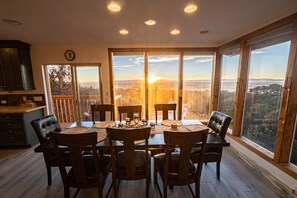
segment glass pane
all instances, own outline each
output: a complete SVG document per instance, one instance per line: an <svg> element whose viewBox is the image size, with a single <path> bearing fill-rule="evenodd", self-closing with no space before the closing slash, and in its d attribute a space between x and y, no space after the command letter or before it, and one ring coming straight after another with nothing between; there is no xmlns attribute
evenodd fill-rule
<svg viewBox="0 0 297 198"><path fill-rule="evenodd" d="M79 109L81 114L80 116L82 120L83 121L87 120L91 120L91 105L94 104L101 104L100 89L100 87L99 66L76 66L77 82L77 92Z"/></svg>
<svg viewBox="0 0 297 198"><path fill-rule="evenodd" d="M232 119L234 116L234 104L236 89L238 71L239 59L239 51L235 54L229 55L225 54L224 53L222 57L221 74L221 84L220 89L221 87L219 98L219 111L224 113L232 117ZM230 124L228 128L232 128L233 123L233 119L232 120Z"/></svg>
<svg viewBox="0 0 297 198"><path fill-rule="evenodd" d="M51 106L51 113L55 113L56 116L60 123L67 123L76 121L77 115L76 115L73 91L74 90L72 86L73 85L72 80L73 78L70 65L48 65L47 68L49 80L50 92L51 98L48 99L51 101L52 108Z"/></svg>
<svg viewBox="0 0 297 198"><path fill-rule="evenodd" d="M137 105L142 105L142 114L144 118L145 112L145 93L144 70L144 55L128 55L126 56L122 55L118 55L113 57L114 79L115 101L115 115L116 120L119 120L118 106Z"/></svg>
<svg viewBox="0 0 297 198"><path fill-rule="evenodd" d="M295 121L295 136L292 143L292 148L291 152L290 163L295 164L293 165L297 166L297 125L296 127L297 121Z"/></svg>
<svg viewBox="0 0 297 198"><path fill-rule="evenodd" d="M276 138L278 125L278 121L281 98L282 90L285 78L285 75L287 64L290 45L290 42L286 42L278 44L272 46L259 49L252 50L250 57L250 67L248 85L246 96L242 135L247 138L272 152L274 152Z"/></svg>
<svg viewBox="0 0 297 198"><path fill-rule="evenodd" d="M213 55L184 55L184 61L183 80L184 78L183 87L183 104L182 108L183 110L182 115L182 119L208 119L210 114L211 90L212 69L213 61Z"/></svg>
<svg viewBox="0 0 297 198"><path fill-rule="evenodd" d="M51 95L55 96L56 95L73 95L72 80L71 66L69 65L48 65L47 67L48 69L49 79L51 91Z"/></svg>
<svg viewBox="0 0 297 198"><path fill-rule="evenodd" d="M149 98L149 120L155 120L154 104L178 103L178 97L177 93L178 87L178 71L179 55L150 55L148 58L148 80L149 86L148 84ZM173 119L173 113L169 114L169 119ZM158 115L158 119L161 119L161 111Z"/></svg>

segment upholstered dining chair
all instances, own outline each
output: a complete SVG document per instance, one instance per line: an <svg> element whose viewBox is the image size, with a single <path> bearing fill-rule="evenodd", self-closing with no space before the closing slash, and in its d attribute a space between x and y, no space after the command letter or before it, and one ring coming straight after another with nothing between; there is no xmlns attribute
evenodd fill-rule
<svg viewBox="0 0 297 198"><path fill-rule="evenodd" d="M114 109L114 105L112 104L103 104L99 105L91 105L92 119L92 120L95 125L95 121L97 120L102 121L106 121L106 114L108 111L110 115L109 120L113 121L115 120ZM99 119L95 119L98 117L96 117L99 113Z"/></svg>
<svg viewBox="0 0 297 198"><path fill-rule="evenodd" d="M64 189L64 198L70 198L70 186L78 189L74 196L75 198L81 188L98 188L98 197L103 198L103 190L106 179L111 169L111 157L108 155L99 155L96 148L97 140L97 133L93 132L80 134L66 134L51 132L50 134L52 138L53 145L63 183ZM70 169L66 169L65 162L63 155L65 149L69 150L69 155L72 162L72 166ZM109 190L107 194L108 197Z"/></svg>
<svg viewBox="0 0 297 198"><path fill-rule="evenodd" d="M213 111L207 124L208 127L212 129L212 133L214 133L219 136L223 140L225 140L225 136L232 118L231 117L227 115L217 111ZM223 146L221 145L216 147L206 148L205 156L204 161L205 163L212 162L216 162L216 171L217 179L220 179L220 164L222 157ZM194 148L193 150L192 157L192 162L197 163L196 159L200 152L199 149Z"/></svg>
<svg viewBox="0 0 297 198"><path fill-rule="evenodd" d="M112 175L113 181L114 197L117 197L117 190L121 180L133 180L146 179L146 197L149 198L150 169L150 160L151 156L148 150L148 141L150 133L150 127L143 128L133 128L128 129L124 128L107 128L107 130L112 160ZM123 144L123 149L119 150L113 146L113 141L121 141ZM136 150L135 146L136 142L134 141L143 141L143 150Z"/></svg>
<svg viewBox="0 0 297 198"><path fill-rule="evenodd" d="M161 111L162 111L162 120L166 120L168 119L169 111L173 111L174 121L176 118L176 104L156 104L154 105L155 109L155 120L157 125L158 116L158 112Z"/></svg>
<svg viewBox="0 0 297 198"><path fill-rule="evenodd" d="M56 158L54 152L52 143L50 137L50 132L61 132L61 128L59 123L55 115L52 114L35 120L31 121L31 124L34 129L37 136L39 140L40 144L39 146L35 148L35 152L42 152L44 157L45 162L47 171L48 185L51 185L52 181L51 174L51 167L56 167L58 166ZM67 152L64 152L64 157L69 160L66 161L66 165L71 165L71 163L69 159L69 156Z"/></svg>
<svg viewBox="0 0 297 198"><path fill-rule="evenodd" d="M129 117L132 121L133 117L133 113L139 113L139 117L140 119L142 118L141 113L142 115L142 105L136 105L132 106L118 106L118 110L120 117L120 122L121 122L123 117L121 116L124 114L126 114L126 117Z"/></svg>
<svg viewBox="0 0 297 198"><path fill-rule="evenodd" d="M174 186L188 185L189 188L193 197L200 197L200 181L203 163L208 130L207 129L203 131L191 132L180 132L164 131L164 139L166 144L165 148L165 152L154 156L154 182L156 185L161 197L167 198L167 186L173 187ZM191 151L194 146L200 148L200 156L195 156L198 163L196 168L191 160ZM163 183L163 197L161 191L161 190L158 184L157 178L158 172ZM195 183L195 196L190 184ZM174 150L178 148L178 151Z"/></svg>

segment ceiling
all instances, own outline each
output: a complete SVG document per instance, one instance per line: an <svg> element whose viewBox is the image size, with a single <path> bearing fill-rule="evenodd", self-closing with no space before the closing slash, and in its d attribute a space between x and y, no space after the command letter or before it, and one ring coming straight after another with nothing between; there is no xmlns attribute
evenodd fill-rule
<svg viewBox="0 0 297 198"><path fill-rule="evenodd" d="M232 40L284 17L297 12L297 0L182 0L121 0L123 4L122 10L118 13L112 13L106 9L108 0L11 0L0 0L0 40L21 40L33 44L81 44L120 45L167 46L216 46ZM195 2L198 6L198 11L191 14L185 14L183 10L184 6L190 2ZM23 25L13 25L5 23L2 19L11 19L19 21ZM182 32L177 36L173 36L169 34L170 30L177 27ZM154 19L158 23L154 26L148 26L143 23L148 19ZM122 28L129 30L129 35L121 35L117 32ZM208 30L208 34L199 34L204 30Z"/></svg>

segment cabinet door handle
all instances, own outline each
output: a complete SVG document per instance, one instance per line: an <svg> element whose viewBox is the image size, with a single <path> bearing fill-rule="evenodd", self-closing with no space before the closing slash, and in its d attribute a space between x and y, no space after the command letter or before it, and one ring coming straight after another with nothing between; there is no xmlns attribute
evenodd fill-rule
<svg viewBox="0 0 297 198"><path fill-rule="evenodd" d="M9 133L12 133L12 130L10 128Z"/></svg>

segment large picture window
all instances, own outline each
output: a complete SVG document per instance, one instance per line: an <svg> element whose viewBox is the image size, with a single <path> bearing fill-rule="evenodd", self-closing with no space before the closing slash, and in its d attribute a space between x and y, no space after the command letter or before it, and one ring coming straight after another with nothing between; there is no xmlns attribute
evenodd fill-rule
<svg viewBox="0 0 297 198"><path fill-rule="evenodd" d="M131 49L131 53L128 49L121 49L111 50L109 55L111 56L112 60L113 81L112 88L114 90L113 97L116 113L116 120L119 120L117 109L118 105L142 105L143 109L143 117L150 120L155 120L155 113L154 104L177 104L176 119L196 119L205 120L209 118L210 111L211 93L212 71L214 54L212 49L208 50L203 49L203 52L198 49L194 49L190 52L185 49L169 49L168 51L159 49L154 50L150 49ZM174 118L173 111L169 113L169 119ZM158 116L158 120L162 119L162 112Z"/></svg>
<svg viewBox="0 0 297 198"><path fill-rule="evenodd" d="M213 63L213 55L186 54L185 53L183 60L184 60L183 67L184 65L183 72L183 99L182 110L183 108L182 117L184 119L197 119L204 120L208 119L210 112L211 90L212 69Z"/></svg>
<svg viewBox="0 0 297 198"><path fill-rule="evenodd" d="M235 46L234 49L227 50L223 51L222 55L221 70L221 80L220 84L219 103L219 111L224 113L232 117L233 118L234 116L234 106L236 90L237 77L238 73L239 59L239 46ZM229 128L232 128L233 123L233 119L229 126Z"/></svg>
<svg viewBox="0 0 297 198"><path fill-rule="evenodd" d="M143 105L143 116L144 114L145 92L144 69L144 55L140 53L139 55L134 55L130 54L126 55L118 53L118 54L114 55L113 58L114 83L115 106L115 110L116 120L120 119L119 118L118 110L117 106L139 105Z"/></svg>
<svg viewBox="0 0 297 198"><path fill-rule="evenodd" d="M286 41L276 37L275 39L259 43L251 44L251 49L249 71L249 76L247 88L242 134L245 137L258 144L268 150L274 152L275 145L278 125L278 121L280 109L280 105L287 64L290 45L290 41Z"/></svg>
<svg viewBox="0 0 297 198"><path fill-rule="evenodd" d="M150 53L148 57L148 73L149 105L149 119L154 121L155 115L154 104L168 104L173 103L178 104L178 76L179 56L177 53L173 54L168 53L164 53L160 54L160 53L154 54L156 53ZM162 112L157 112L161 114L157 116L159 121L160 118L161 120ZM168 117L173 120L173 114Z"/></svg>

